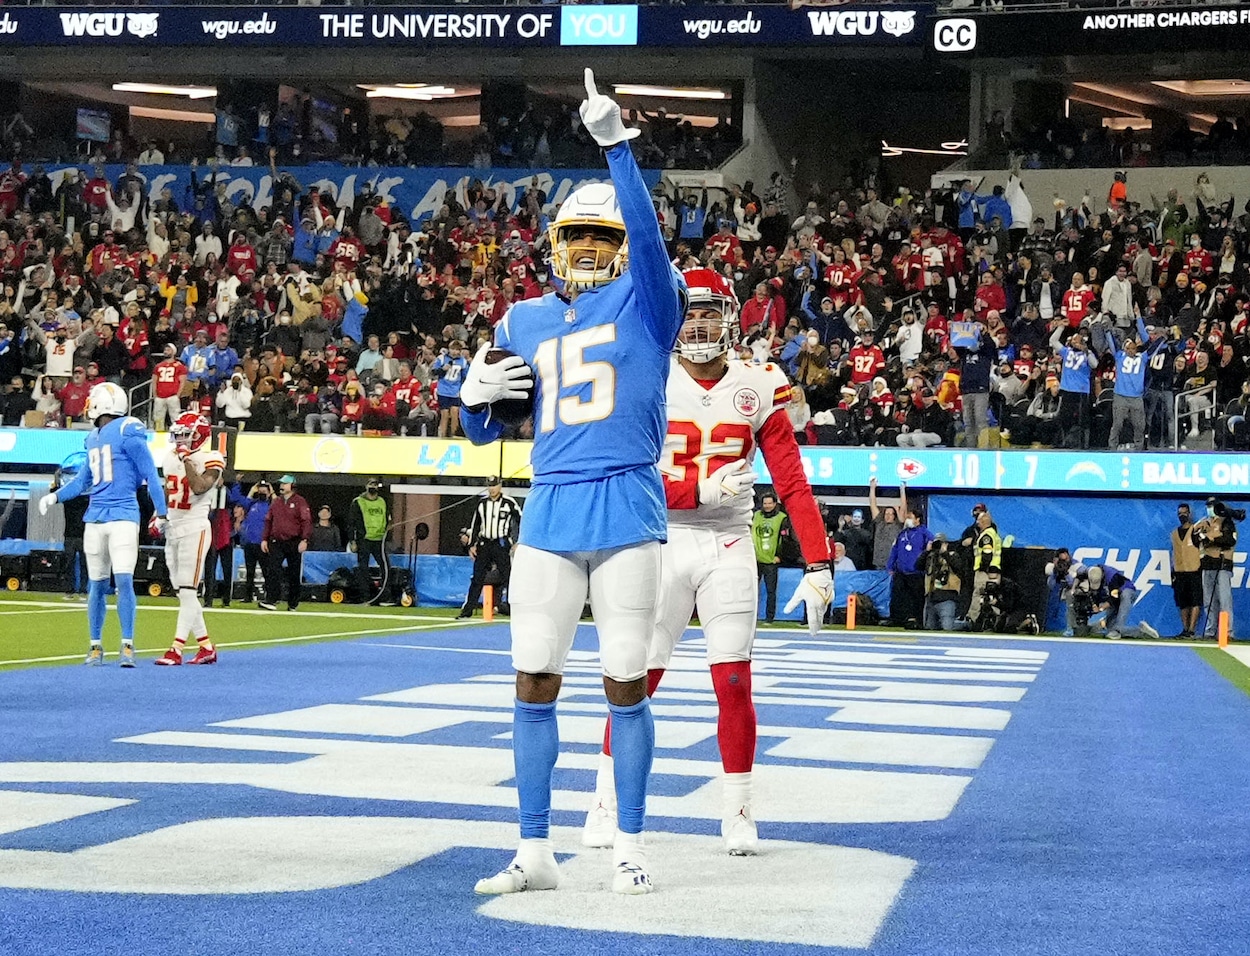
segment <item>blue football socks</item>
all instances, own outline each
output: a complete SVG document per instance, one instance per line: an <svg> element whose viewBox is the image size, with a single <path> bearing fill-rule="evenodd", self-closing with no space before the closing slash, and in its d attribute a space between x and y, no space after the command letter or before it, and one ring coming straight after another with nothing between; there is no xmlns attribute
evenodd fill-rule
<svg viewBox="0 0 1250 956"><path fill-rule="evenodd" d="M108 580L90 580L88 584L88 597L87 606L90 641L92 645L102 644L102 632L107 608L106 600L109 584Z"/></svg>
<svg viewBox="0 0 1250 956"><path fill-rule="evenodd" d="M648 779L651 771L655 736L654 722L647 697L639 703L631 706L609 705L611 724L611 742L614 761L613 767L617 798L619 831L629 834L642 833L645 819L645 805Z"/></svg>
<svg viewBox="0 0 1250 956"><path fill-rule="evenodd" d="M134 589L133 575L125 574L115 574L118 616L119 616L123 643L132 643L134 635L137 609L137 600Z"/></svg>
<svg viewBox="0 0 1250 956"><path fill-rule="evenodd" d="M513 744L515 775L519 801L521 838L548 838L551 812L552 775L558 755L559 742L555 703L527 703L516 699L514 711Z"/></svg>

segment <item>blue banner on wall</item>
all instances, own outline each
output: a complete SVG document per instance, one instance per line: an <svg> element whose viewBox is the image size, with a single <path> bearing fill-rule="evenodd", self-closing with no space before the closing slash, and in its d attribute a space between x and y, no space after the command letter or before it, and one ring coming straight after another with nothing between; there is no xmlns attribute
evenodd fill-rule
<svg viewBox="0 0 1250 956"><path fill-rule="evenodd" d="M306 190L316 185L322 193L332 196L337 204L350 204L365 183L413 223L436 214L448 189L457 191L463 202L464 190L475 181L506 192L514 209L535 176L551 207L557 206L580 184L608 179L608 169L529 170L513 168L503 169L377 167L348 167L335 164L317 164L287 169ZM267 206L273 201L273 178L266 167L221 166L216 172L216 182L225 184L227 198L236 205ZM146 180L149 194L155 200L167 187L182 210L192 210L191 166L141 166L137 171ZM76 175L76 171L87 166L47 167L55 188L65 175ZM104 173L114 185L126 169L120 165L107 165ZM643 179L651 189L660 179L661 170L642 170ZM199 166L195 172L201 185L211 177L211 170Z"/></svg>
<svg viewBox="0 0 1250 956"><path fill-rule="evenodd" d="M1161 500L987 496L977 497L938 495L929 498L928 525L935 532L943 532L954 538L971 523L970 508L977 500L986 503L1002 536L1014 536L1014 547L1070 548L1075 560L1088 565L1103 563L1115 566L1132 578L1143 594L1132 620L1146 619L1165 635L1179 633L1180 625L1171 587L1171 534L1176 525L1176 504L1188 501L1195 516L1203 515L1205 496L1188 499L1182 493L1173 499ZM1250 580L1246 573L1247 552L1237 550L1233 575L1234 621L1250 621Z"/></svg>

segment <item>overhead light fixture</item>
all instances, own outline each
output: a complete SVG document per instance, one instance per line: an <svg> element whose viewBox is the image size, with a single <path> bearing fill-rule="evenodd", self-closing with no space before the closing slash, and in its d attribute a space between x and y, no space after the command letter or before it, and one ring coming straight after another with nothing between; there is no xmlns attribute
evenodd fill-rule
<svg viewBox="0 0 1250 956"><path fill-rule="evenodd" d="M892 146L882 139L882 150L881 154L883 158L895 158L904 154L914 154L948 156L967 156L967 140L942 142L939 149Z"/></svg>
<svg viewBox="0 0 1250 956"><path fill-rule="evenodd" d="M1152 120L1144 117L1115 117L1103 116L1100 124L1108 130L1117 131L1133 130L1135 132L1149 131L1153 129Z"/></svg>
<svg viewBox="0 0 1250 956"><path fill-rule="evenodd" d="M619 95L644 96L667 98L705 100L729 100L729 94L722 90L709 88L672 88L655 86L622 84L614 87L615 92Z"/></svg>
<svg viewBox="0 0 1250 956"><path fill-rule="evenodd" d="M1152 81L1152 85L1173 91L1182 95L1199 97L1218 96L1250 96L1250 82L1236 79L1228 80L1213 80L1192 80Z"/></svg>
<svg viewBox="0 0 1250 956"><path fill-rule="evenodd" d="M366 98L386 98L424 101L459 96L474 95L468 91L458 91L454 88L436 85L418 84L370 85L359 84L358 88L366 90Z"/></svg>
<svg viewBox="0 0 1250 956"><path fill-rule="evenodd" d="M198 99L211 98L217 96L217 89L213 87L179 86L127 82L113 84L112 90L116 92L137 93L184 96L191 99Z"/></svg>
<svg viewBox="0 0 1250 956"><path fill-rule="evenodd" d="M212 125L216 123L216 112L195 112L187 110L180 110L141 106L129 106L129 116L177 122L186 122Z"/></svg>

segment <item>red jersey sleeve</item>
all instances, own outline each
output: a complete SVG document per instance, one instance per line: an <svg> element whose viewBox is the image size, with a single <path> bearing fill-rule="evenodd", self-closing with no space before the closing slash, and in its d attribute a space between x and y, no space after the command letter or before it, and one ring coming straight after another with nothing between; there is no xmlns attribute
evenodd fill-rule
<svg viewBox="0 0 1250 956"><path fill-rule="evenodd" d="M830 561L830 554L823 521L805 474L799 449L789 417L783 408L777 408L758 431L757 440L774 485L793 527L806 563L811 564Z"/></svg>

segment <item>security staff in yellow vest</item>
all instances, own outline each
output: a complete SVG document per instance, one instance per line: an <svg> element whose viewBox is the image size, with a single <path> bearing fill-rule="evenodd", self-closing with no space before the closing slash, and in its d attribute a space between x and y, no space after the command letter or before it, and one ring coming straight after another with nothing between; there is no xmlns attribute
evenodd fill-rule
<svg viewBox="0 0 1250 956"><path fill-rule="evenodd" d="M1182 630L1176 639L1187 640L1195 637L1203 604L1202 574L1200 569L1201 549L1193 536L1194 527L1189 503L1180 503L1177 508L1178 526L1171 534L1172 564L1172 583L1174 598L1182 623Z"/></svg>
<svg viewBox="0 0 1250 956"><path fill-rule="evenodd" d="M370 557L374 558L382 571L384 583L390 575L385 550L385 542L389 529L389 506L380 493L382 486L380 479L372 478L367 481L365 493L353 500L351 511L349 550L355 550L357 557L358 585L365 601L372 597L368 573ZM391 604L389 596L384 594L381 600L383 604Z"/></svg>
<svg viewBox="0 0 1250 956"><path fill-rule="evenodd" d="M973 544L973 566L974 572L972 600L968 610L967 619L973 627L977 626L985 595L985 587L988 582L1000 580L1002 541L992 519L990 512L986 509L978 514L975 522L976 532Z"/></svg>
<svg viewBox="0 0 1250 956"><path fill-rule="evenodd" d="M1206 516L1194 526L1192 536L1202 549L1200 564L1203 588L1203 601L1206 615L1204 633L1207 638L1216 638L1220 612L1229 612L1229 637L1233 637L1231 581L1237 532L1234 520L1244 520L1245 511L1228 508L1225 503L1213 497L1206 501Z"/></svg>

